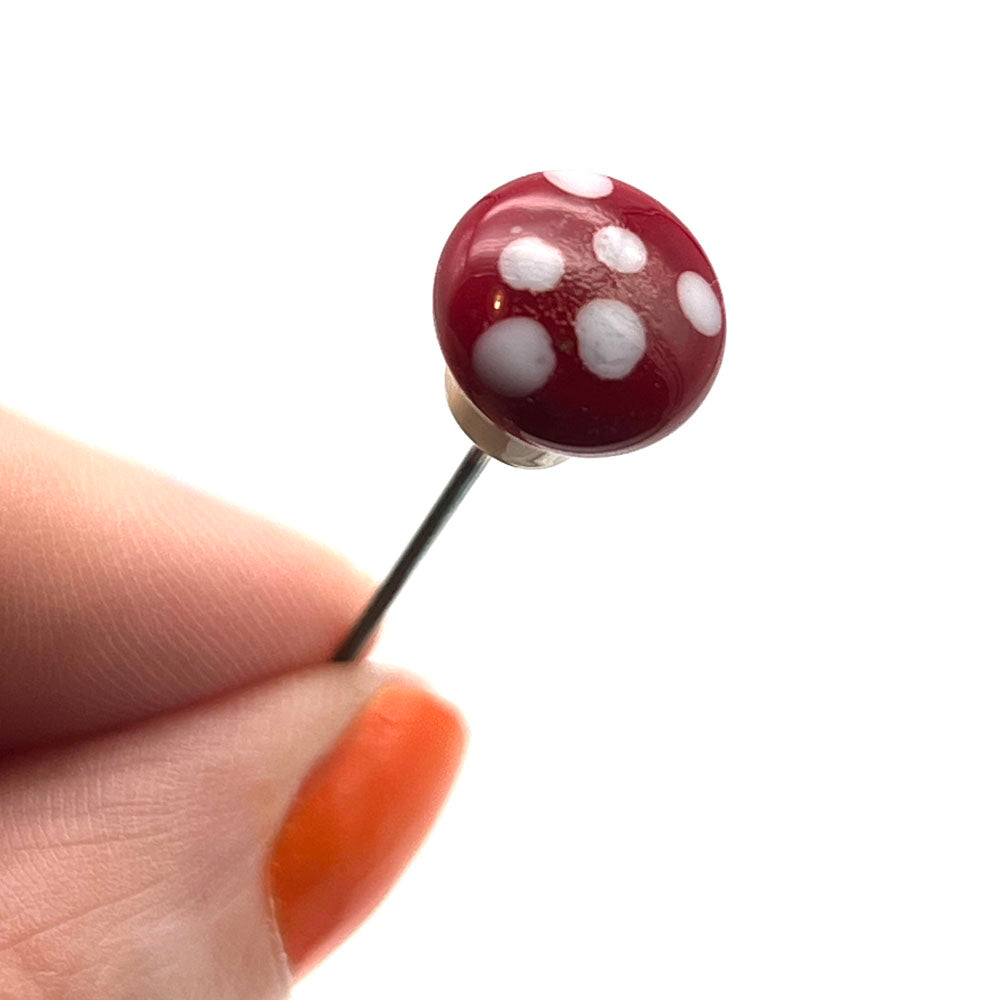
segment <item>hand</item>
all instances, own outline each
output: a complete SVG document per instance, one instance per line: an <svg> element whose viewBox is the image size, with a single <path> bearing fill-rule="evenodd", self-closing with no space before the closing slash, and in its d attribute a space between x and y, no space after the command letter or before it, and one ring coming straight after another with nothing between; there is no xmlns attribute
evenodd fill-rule
<svg viewBox="0 0 1000 1000"><path fill-rule="evenodd" d="M275 998L355 927L387 891L427 831L450 787L464 746L464 727L454 709L413 682L364 664L333 666L326 662L359 613L372 586L340 558L285 530L0 412L0 998L44 998Z"/></svg>

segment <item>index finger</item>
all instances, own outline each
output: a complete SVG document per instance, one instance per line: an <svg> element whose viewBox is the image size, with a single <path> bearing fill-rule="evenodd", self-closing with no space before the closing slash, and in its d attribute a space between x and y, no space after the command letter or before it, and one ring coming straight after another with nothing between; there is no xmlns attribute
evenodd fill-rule
<svg viewBox="0 0 1000 1000"><path fill-rule="evenodd" d="M0 750L93 732L150 716L280 672L323 661L346 635L371 590L371 582L339 556L275 524L226 505L137 466L91 450L15 416L0 413Z"/></svg>

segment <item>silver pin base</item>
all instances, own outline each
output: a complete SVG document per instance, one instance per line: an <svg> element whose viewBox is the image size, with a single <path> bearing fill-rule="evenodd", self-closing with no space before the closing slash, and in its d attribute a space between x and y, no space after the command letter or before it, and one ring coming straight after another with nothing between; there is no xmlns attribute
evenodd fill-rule
<svg viewBox="0 0 1000 1000"><path fill-rule="evenodd" d="M446 370L445 385L448 404L458 424L479 449L506 465L526 469L548 468L566 461L565 457L516 439L492 423L469 399L457 384L450 371Z"/></svg>
<svg viewBox="0 0 1000 1000"><path fill-rule="evenodd" d="M450 372L446 370L446 393L449 406L458 424L474 443L435 504L348 636L334 654L332 662L349 662L355 660L363 651L385 613L421 558L479 475L491 457L509 466L526 469L548 468L566 461L565 457L518 440L494 425L467 397L458 386Z"/></svg>

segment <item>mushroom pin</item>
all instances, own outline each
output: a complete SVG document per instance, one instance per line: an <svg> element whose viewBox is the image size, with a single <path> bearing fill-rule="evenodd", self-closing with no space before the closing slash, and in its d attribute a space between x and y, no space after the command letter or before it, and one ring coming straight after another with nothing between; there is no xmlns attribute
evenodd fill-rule
<svg viewBox="0 0 1000 1000"><path fill-rule="evenodd" d="M603 175L571 171L536 173L505 184L477 202L459 222L446 243L438 265L433 294L435 326L446 363L446 394L453 416L474 444L333 660L356 659L406 578L491 457L518 468L546 468L571 457L620 454L651 444L678 428L704 400L720 366L725 336L725 313L718 282L709 260L691 233L667 208L634 187Z"/></svg>

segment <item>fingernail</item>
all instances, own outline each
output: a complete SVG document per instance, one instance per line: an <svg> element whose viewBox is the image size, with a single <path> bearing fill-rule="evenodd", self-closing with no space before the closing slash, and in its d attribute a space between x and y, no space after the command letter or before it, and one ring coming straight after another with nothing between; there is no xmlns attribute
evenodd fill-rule
<svg viewBox="0 0 1000 1000"><path fill-rule="evenodd" d="M365 919L392 886L428 832L447 795L457 771L466 740L465 727L455 708L424 689L404 683L391 683L379 689L347 729L333 750L306 779L281 829L271 854L269 875L276 916L292 972L299 977L329 953Z"/></svg>

